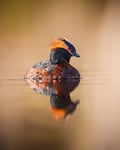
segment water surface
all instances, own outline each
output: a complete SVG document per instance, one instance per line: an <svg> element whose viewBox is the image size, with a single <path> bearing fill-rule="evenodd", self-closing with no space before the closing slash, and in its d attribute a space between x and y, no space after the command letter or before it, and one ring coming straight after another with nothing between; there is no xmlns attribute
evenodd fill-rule
<svg viewBox="0 0 120 150"><path fill-rule="evenodd" d="M0 40L0 97L0 149L15 150L51 149L66 150L66 149L73 150L119 150L120 148L120 116L119 118L120 110L120 71L119 67L120 61L119 57L120 53L120 34L119 3L112 1L97 2L79 1L81 2L70 1L69 6L67 2L58 2L54 0L50 2L47 1L38 3L37 1L28 3L27 1L23 2L17 2L13 1L10 3L6 1L2 3L0 21L1 19ZM49 59L49 43L53 38L58 36L66 37L76 46L77 52L81 55L80 59L72 58L71 63L74 66L79 70L81 77L80 84L70 93L71 99L74 102L79 100L80 102L77 106L76 110L70 115L64 119L56 119L51 110L49 96L42 95L34 91L28 86L24 80L24 75L27 70L28 69L41 60Z"/></svg>

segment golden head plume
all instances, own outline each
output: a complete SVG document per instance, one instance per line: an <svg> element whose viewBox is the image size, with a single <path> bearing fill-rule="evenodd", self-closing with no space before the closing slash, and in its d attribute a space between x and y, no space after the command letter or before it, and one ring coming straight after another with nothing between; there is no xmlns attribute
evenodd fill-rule
<svg viewBox="0 0 120 150"><path fill-rule="evenodd" d="M51 42L50 49L51 50L53 50L57 48L61 48L68 49L68 46L65 44L64 39L65 38L59 38L59 37L55 39Z"/></svg>

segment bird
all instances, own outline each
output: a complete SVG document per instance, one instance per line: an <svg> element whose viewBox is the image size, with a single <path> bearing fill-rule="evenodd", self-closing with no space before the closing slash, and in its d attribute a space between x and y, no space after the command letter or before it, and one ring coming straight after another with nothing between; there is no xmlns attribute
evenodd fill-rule
<svg viewBox="0 0 120 150"><path fill-rule="evenodd" d="M57 38L53 40L50 45L50 55L48 60L43 60L36 64L31 68L27 71L24 77L28 82L31 81L36 83L39 82L50 82L53 80L70 79L80 79L80 74L78 70L70 64L70 60L73 56L78 58L81 56L76 52L76 48L65 38Z"/></svg>

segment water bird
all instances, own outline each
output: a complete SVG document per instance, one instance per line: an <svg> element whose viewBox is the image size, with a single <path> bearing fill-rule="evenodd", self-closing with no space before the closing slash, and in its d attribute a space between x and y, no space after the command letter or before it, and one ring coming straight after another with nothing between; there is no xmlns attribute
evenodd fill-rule
<svg viewBox="0 0 120 150"><path fill-rule="evenodd" d="M80 56L76 51L75 47L66 39L64 38L56 38L51 42L50 49L50 58L47 60L40 61L40 62L36 64L31 68L27 71L24 77L27 82L46 82L50 82L53 80L70 79L75 79L79 80L80 79L80 75L79 71L70 64L70 58L74 56L75 57L79 58Z"/></svg>

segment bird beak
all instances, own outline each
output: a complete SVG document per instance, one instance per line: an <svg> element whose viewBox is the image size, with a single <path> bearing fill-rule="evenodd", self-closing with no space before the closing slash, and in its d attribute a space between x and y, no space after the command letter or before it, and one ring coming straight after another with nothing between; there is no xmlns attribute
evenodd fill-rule
<svg viewBox="0 0 120 150"><path fill-rule="evenodd" d="M81 56L79 54L75 52L71 52L71 56L72 55L79 58Z"/></svg>

